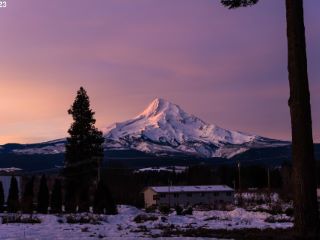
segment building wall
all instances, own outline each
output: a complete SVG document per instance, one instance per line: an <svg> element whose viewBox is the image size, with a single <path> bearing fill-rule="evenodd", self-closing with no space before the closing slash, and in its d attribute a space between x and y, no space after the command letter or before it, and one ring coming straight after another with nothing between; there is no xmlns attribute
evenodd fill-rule
<svg viewBox="0 0 320 240"><path fill-rule="evenodd" d="M217 205L227 203L233 203L234 199L234 192L195 192L189 193L185 192L179 193L155 193L152 189L148 188L144 193L145 199L145 203L146 207L153 205L167 205L171 206L180 205L184 206L191 205L200 204ZM157 196L155 201L154 195L158 195Z"/></svg>
<svg viewBox="0 0 320 240"><path fill-rule="evenodd" d="M154 199L154 195L156 195L156 194L151 188L147 188L144 192L144 196L145 206L146 208L157 204L156 200Z"/></svg>
<svg viewBox="0 0 320 240"><path fill-rule="evenodd" d="M167 205L171 206L180 205L190 205L201 204L216 205L224 203L231 203L233 202L233 198L234 196L232 192L230 196L227 195L227 192L203 192L205 193L197 192L193 192L191 193L171 193L167 193L163 196L164 195L159 194L159 199L157 202L158 205ZM217 194L218 193L217 197L215 194Z"/></svg>

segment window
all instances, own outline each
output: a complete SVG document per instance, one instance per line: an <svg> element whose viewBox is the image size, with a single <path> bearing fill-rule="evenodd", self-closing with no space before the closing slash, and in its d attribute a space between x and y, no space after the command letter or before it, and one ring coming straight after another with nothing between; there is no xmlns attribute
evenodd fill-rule
<svg viewBox="0 0 320 240"><path fill-rule="evenodd" d="M218 197L219 196L219 192L215 192L213 193L215 197Z"/></svg>
<svg viewBox="0 0 320 240"><path fill-rule="evenodd" d="M174 193L174 198L179 198L179 194L178 193Z"/></svg>
<svg viewBox="0 0 320 240"><path fill-rule="evenodd" d="M231 196L231 192L226 192L226 196Z"/></svg>
<svg viewBox="0 0 320 240"><path fill-rule="evenodd" d="M159 194L160 198L165 198L166 196L166 194L160 194L160 196Z"/></svg>
<svg viewBox="0 0 320 240"><path fill-rule="evenodd" d="M187 197L192 197L192 193L187 193Z"/></svg>
<svg viewBox="0 0 320 240"><path fill-rule="evenodd" d="M153 200L159 200L159 196L157 195L153 195Z"/></svg>
<svg viewBox="0 0 320 240"><path fill-rule="evenodd" d="M201 195L201 197L204 197L205 195L206 194L202 192Z"/></svg>

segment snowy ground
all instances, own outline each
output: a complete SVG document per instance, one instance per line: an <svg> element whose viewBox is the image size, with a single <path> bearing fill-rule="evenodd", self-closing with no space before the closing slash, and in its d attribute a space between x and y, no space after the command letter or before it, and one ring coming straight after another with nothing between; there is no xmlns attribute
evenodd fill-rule
<svg viewBox="0 0 320 240"><path fill-rule="evenodd" d="M39 224L0 224L0 238L4 240L13 239L37 239L41 240L52 239L66 239L70 240L81 239L148 239L158 237L161 239L167 239L167 237L162 237L166 228L183 230L200 228L215 229L244 229L257 228L261 229L272 228L287 228L292 227L292 222L270 223L265 221L271 214L260 212L249 212L241 208L237 208L232 211L194 211L192 216L177 216L175 212L168 215L163 215L159 213L148 213L130 206L118 206L119 214L114 216L101 216L100 224L75 224L59 223L64 217L52 215L37 215L43 221ZM145 217L153 219L138 223L134 221L135 217L142 214ZM284 215L276 218L287 219ZM180 236L172 236L178 240Z"/></svg>

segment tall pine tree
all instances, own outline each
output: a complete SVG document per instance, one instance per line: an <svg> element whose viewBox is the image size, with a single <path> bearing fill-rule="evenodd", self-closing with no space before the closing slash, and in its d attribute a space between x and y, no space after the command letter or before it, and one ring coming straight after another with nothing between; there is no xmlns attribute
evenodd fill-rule
<svg viewBox="0 0 320 240"><path fill-rule="evenodd" d="M111 192L110 192L108 187L106 185L105 190L106 206L106 214L113 215L117 214L118 212L116 204L112 195Z"/></svg>
<svg viewBox="0 0 320 240"><path fill-rule="evenodd" d="M4 206L4 191L2 182L0 180L0 212L3 212Z"/></svg>
<svg viewBox="0 0 320 240"><path fill-rule="evenodd" d="M304 20L304 15L303 0L285 0L286 17L288 56L288 71L290 94L288 104L290 109L292 141L292 173L294 213L294 228L297 236L306 239L320 239L320 223L318 209L316 187L316 162L314 154L314 147L312 129L312 122L308 73L306 43ZM260 0L221 0L222 4L230 9L251 6L257 3Z"/></svg>
<svg viewBox="0 0 320 240"><path fill-rule="evenodd" d="M96 121L94 117L94 113L90 107L90 103L89 98L84 88L82 86L78 91L74 102L68 112L72 117L74 121L68 131L70 135L67 139L65 158L65 166L64 171L66 195L65 200L66 212L74 212L77 206L79 207L79 211L88 211L90 204L90 193L97 178L100 165L103 158L103 145L104 139L101 131L98 130L94 125Z"/></svg>
<svg viewBox="0 0 320 240"><path fill-rule="evenodd" d="M47 184L47 180L45 175L42 175L40 182L39 190L38 195L38 200L37 211L40 213L46 214L48 212L49 200L49 192Z"/></svg>
<svg viewBox="0 0 320 240"><path fill-rule="evenodd" d="M95 192L93 208L94 213L100 213L98 214L104 213L104 211L106 204L104 190L104 185L102 181L99 181L97 188Z"/></svg>
<svg viewBox="0 0 320 240"><path fill-rule="evenodd" d="M16 212L20 210L19 193L18 184L16 179L13 175L11 178L11 179L9 191L8 200L7 199L8 212L12 212L12 213Z"/></svg>
<svg viewBox="0 0 320 240"><path fill-rule="evenodd" d="M102 213L111 214L109 215L117 214L117 208L113 198L107 186L100 180L97 187L95 194L93 209L95 213Z"/></svg>
<svg viewBox="0 0 320 240"><path fill-rule="evenodd" d="M33 207L34 189L33 191L34 185L34 177L32 177L27 183L25 187L25 188L22 199L22 204L21 202L23 212L28 213L32 213L33 211Z"/></svg>
<svg viewBox="0 0 320 240"><path fill-rule="evenodd" d="M61 183L60 179L55 179L51 196L51 205L50 203L51 208L51 212L54 213L60 213L62 210L62 194Z"/></svg>

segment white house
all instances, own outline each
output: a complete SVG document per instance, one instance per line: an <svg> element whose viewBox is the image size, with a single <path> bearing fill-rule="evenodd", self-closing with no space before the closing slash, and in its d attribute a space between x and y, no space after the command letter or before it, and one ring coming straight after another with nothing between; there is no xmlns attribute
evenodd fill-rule
<svg viewBox="0 0 320 240"><path fill-rule="evenodd" d="M152 186L148 187L143 190L144 195L145 207L149 207L155 205L164 205L173 206L180 205L182 206L202 204L207 205L216 206L224 204L229 204L234 202L234 189L231 188L225 185L208 185L206 186Z"/></svg>

